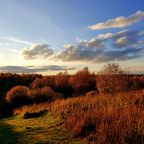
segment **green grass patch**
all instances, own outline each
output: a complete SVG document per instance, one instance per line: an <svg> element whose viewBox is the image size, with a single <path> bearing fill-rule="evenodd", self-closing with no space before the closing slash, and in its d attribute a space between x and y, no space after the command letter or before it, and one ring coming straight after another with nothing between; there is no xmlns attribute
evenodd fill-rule
<svg viewBox="0 0 144 144"><path fill-rule="evenodd" d="M59 118L54 118L51 114L47 114L47 115L37 118L27 119L23 119L22 116L18 116L4 119L0 120L0 143L5 144L80 144L85 143L78 139L74 139L71 133L67 130L62 127L64 126L62 126Z"/></svg>

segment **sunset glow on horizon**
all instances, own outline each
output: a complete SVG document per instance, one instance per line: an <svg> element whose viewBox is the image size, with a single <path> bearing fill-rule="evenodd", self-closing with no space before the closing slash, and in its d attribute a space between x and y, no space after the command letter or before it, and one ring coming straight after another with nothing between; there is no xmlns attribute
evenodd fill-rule
<svg viewBox="0 0 144 144"><path fill-rule="evenodd" d="M92 72L98 72L103 65L110 62L118 62L124 69L134 73L144 73L144 7L143 0L132 1L126 0L124 2L115 0L111 0L107 4L105 0L90 0L92 1L74 0L69 1L67 0L43 0L39 1L33 0L3 0L0 5L0 72L25 73L29 73L54 74L66 71L69 73L73 73L87 66Z"/></svg>

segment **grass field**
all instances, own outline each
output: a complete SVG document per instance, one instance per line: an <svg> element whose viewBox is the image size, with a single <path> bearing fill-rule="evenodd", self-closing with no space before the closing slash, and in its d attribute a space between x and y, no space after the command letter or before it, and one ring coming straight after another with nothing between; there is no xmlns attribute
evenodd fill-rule
<svg viewBox="0 0 144 144"><path fill-rule="evenodd" d="M17 115L12 117L3 119L0 120L0 143L5 144L81 144L85 143L100 144L144 144L144 91L132 91L122 92L115 94L106 94L92 95L89 93L84 96L76 97L65 99L60 99L55 101L51 103L46 103L36 104L19 108L14 110L13 115ZM43 111L47 112L35 118L24 119L23 116L27 114L33 114L34 118L34 114L38 114Z"/></svg>
<svg viewBox="0 0 144 144"><path fill-rule="evenodd" d="M72 138L72 133L71 133L63 128L62 126L59 118L54 118L51 114L47 114L47 115L37 118L27 119L23 119L21 115L15 117L7 118L0 120L0 143L3 144L81 144L85 142L82 142L77 139Z"/></svg>

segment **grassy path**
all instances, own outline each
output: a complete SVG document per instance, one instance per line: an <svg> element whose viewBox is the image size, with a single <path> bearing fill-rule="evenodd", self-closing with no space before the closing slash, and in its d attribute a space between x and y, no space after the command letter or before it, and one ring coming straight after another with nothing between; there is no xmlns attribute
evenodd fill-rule
<svg viewBox="0 0 144 144"><path fill-rule="evenodd" d="M69 131L65 130L64 129L60 124L60 122L59 118L54 118L49 114L46 115L38 118L26 119L28 120L24 119L20 116L13 117L0 120L0 143L5 144L80 144L84 143L82 142L77 139L72 138L72 134Z"/></svg>

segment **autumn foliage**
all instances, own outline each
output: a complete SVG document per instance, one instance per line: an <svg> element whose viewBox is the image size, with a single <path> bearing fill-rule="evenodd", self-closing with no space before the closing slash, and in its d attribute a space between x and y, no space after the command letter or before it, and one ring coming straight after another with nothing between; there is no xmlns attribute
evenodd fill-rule
<svg viewBox="0 0 144 144"><path fill-rule="evenodd" d="M110 63L112 64L105 65L103 69L99 72L96 79L97 83L97 87L99 91L99 92L104 93L115 93L119 91L123 91L128 90L128 75L121 69L119 65L115 63Z"/></svg>
<svg viewBox="0 0 144 144"><path fill-rule="evenodd" d="M35 115L39 112L44 110L48 110L52 115L60 118L63 126L70 131L71 131L74 137L78 137L90 143L107 144L143 144L144 140L144 90L144 75L131 75L125 72L118 64L114 63L109 64L105 65L103 69L97 74L92 73L86 68L83 69L72 75L70 75L66 72L58 74L54 76L48 76L38 77L33 80L28 86L16 86L9 90L5 96L2 102L3 103L2 108L0 106L0 117L2 113L10 114L31 113Z"/></svg>
<svg viewBox="0 0 144 144"><path fill-rule="evenodd" d="M79 71L74 75L70 77L69 82L70 83L72 87L75 92L80 92L78 93L83 94L89 91L95 90L96 81L95 79L95 75L89 72L88 68L84 68L83 70Z"/></svg>
<svg viewBox="0 0 144 144"><path fill-rule="evenodd" d="M35 89L30 90L30 96L33 101L33 103L48 102L50 102L56 99L61 98L61 95L60 94L55 92L49 87L45 87L41 88Z"/></svg>
<svg viewBox="0 0 144 144"><path fill-rule="evenodd" d="M100 72L96 74L89 71L87 67L79 71L72 75L70 75L66 72L61 72L57 75L45 76L33 74L30 75L26 74L22 74L22 75L6 73L4 74L0 74L0 116L3 112L5 116L6 115L10 115L14 108L24 106L22 105L37 104L47 102L49 103L58 99L64 98L66 99L72 97L82 96L86 94L89 97L93 97L94 95L105 94L114 94L118 92L125 92L133 90L140 90L144 88L144 75L131 75L127 73L116 63L111 63L104 66Z"/></svg>
<svg viewBox="0 0 144 144"><path fill-rule="evenodd" d="M29 88L28 88L25 86L17 86L13 87L10 91L7 92L6 99L7 103L8 103L13 107L17 107L21 106L25 104L29 104L30 102L29 92Z"/></svg>

